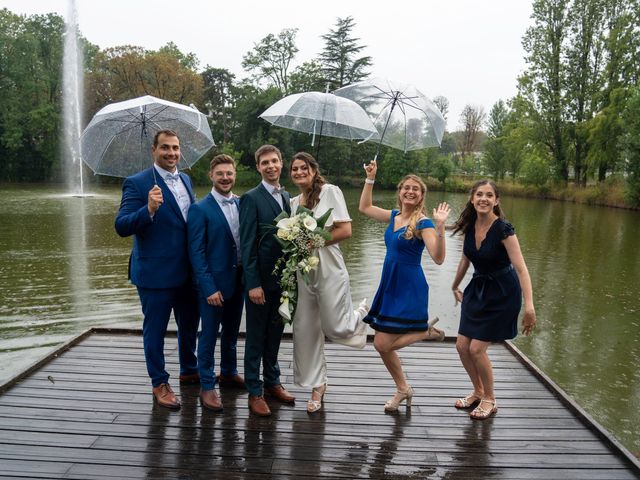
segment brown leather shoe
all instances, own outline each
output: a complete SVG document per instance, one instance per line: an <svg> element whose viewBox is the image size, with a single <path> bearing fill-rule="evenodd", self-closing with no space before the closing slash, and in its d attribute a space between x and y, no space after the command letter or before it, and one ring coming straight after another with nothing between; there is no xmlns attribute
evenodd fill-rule
<svg viewBox="0 0 640 480"><path fill-rule="evenodd" d="M163 383L158 386L153 388L152 391L155 400L160 406L172 409L179 409L181 405L180 402L176 396L168 383Z"/></svg>
<svg viewBox="0 0 640 480"><path fill-rule="evenodd" d="M217 378L217 382L220 387L231 388L245 389L245 383L243 377L238 374L230 375L226 375L220 374Z"/></svg>
<svg viewBox="0 0 640 480"><path fill-rule="evenodd" d="M277 385L265 387L265 393L275 398L281 402L286 403L295 403L295 396L291 395L281 384Z"/></svg>
<svg viewBox="0 0 640 480"><path fill-rule="evenodd" d="M200 382L200 378L198 373L196 372L197 373L185 374L180 374L179 378L180 384L185 385L190 385L199 384Z"/></svg>
<svg viewBox="0 0 640 480"><path fill-rule="evenodd" d="M223 406L221 401L216 391L212 389L213 390L201 390L199 396L201 405L207 409L213 411L219 412L223 410Z"/></svg>
<svg viewBox="0 0 640 480"><path fill-rule="evenodd" d="M248 402L249 408L252 413L258 416L266 417L271 415L271 411L265 400L263 396L257 396L249 395Z"/></svg>

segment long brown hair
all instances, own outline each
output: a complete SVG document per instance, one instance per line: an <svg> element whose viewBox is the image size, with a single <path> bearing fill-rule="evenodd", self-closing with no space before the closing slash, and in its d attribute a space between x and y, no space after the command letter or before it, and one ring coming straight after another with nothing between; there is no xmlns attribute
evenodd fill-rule
<svg viewBox="0 0 640 480"><path fill-rule="evenodd" d="M416 233L416 227L418 220L426 215L424 204L426 196L427 190L426 184L424 182L418 175L410 174L401 179L397 186L397 205L401 213L402 211L402 205L400 197L400 193L403 186L406 181L411 180L419 184L422 195L422 201L418 203L410 214L409 222L405 231L404 236L408 240L413 238Z"/></svg>
<svg viewBox="0 0 640 480"><path fill-rule="evenodd" d="M500 198L497 186L492 180L484 179L476 182L471 189L469 199L459 217L455 223L452 235L454 235L459 232L462 234L466 234L470 226L475 223L477 217L477 213L473 205L472 200L478 188L485 185L489 185L493 189L496 199ZM493 213L501 219L504 219L504 215L499 203L493 206Z"/></svg>
<svg viewBox="0 0 640 480"><path fill-rule="evenodd" d="M303 206L309 209L313 209L318 203L322 186L327 182L320 173L320 168L318 163L314 157L308 153L304 152L298 152L292 158L289 171L291 177L291 170L293 166L293 162L296 160L304 161L312 174L313 172L313 179L310 191L305 196L305 203Z"/></svg>

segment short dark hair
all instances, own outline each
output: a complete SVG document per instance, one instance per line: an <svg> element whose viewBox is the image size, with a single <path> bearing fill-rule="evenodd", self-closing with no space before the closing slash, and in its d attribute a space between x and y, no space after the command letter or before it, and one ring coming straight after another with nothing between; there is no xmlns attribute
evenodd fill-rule
<svg viewBox="0 0 640 480"><path fill-rule="evenodd" d="M257 165L259 162L259 158L263 155L267 153L276 153L281 162L283 161L281 151L276 147L272 145L266 144L258 148L255 153L255 160Z"/></svg>
<svg viewBox="0 0 640 480"><path fill-rule="evenodd" d="M236 168L236 164L233 158L230 156L226 154L220 154L216 156L210 161L210 167L209 171L212 171L217 165L224 164L229 164L233 165L234 169Z"/></svg>
<svg viewBox="0 0 640 480"><path fill-rule="evenodd" d="M153 146L157 148L159 136L164 134L164 135L172 137L177 137L179 140L179 138L178 134L174 131L169 129L162 129L157 132L154 136L153 141Z"/></svg>

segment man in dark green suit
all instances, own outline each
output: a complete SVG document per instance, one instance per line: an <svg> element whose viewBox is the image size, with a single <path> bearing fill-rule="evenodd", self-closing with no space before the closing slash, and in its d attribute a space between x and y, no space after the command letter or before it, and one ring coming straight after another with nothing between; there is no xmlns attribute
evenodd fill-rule
<svg viewBox="0 0 640 480"><path fill-rule="evenodd" d="M284 210L290 213L289 194L280 187L279 181L283 166L282 156L278 148L272 145L263 145L255 153L256 167L262 178L262 182L256 187L244 194L240 200L240 238L242 262L247 293L245 300L246 306L246 337L244 363L245 384L249 393L249 407L252 413L261 416L269 416L271 412L263 396L263 392L285 403L293 403L296 399L280 383L280 370L277 358L284 325L278 313L281 293L277 277L272 274L277 260L282 254L282 250L269 226L273 225L274 218ZM260 380L260 368L262 362L263 381Z"/></svg>

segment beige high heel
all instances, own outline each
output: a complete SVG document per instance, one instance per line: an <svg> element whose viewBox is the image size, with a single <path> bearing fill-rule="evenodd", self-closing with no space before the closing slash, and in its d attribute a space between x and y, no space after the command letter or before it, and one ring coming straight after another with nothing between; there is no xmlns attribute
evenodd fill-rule
<svg viewBox="0 0 640 480"><path fill-rule="evenodd" d="M314 400L312 395L312 398L308 400L307 405L307 413L314 413L318 411L322 408L323 404L323 400L326 390L327 385L326 383L318 387L314 387L311 394L316 393L320 394L320 400Z"/></svg>
<svg viewBox="0 0 640 480"><path fill-rule="evenodd" d="M406 407L411 409L412 400L413 394L414 396L414 391L411 386L408 386L407 390L403 391L397 390L396 394L390 399L385 403L384 407L385 411L390 412L394 412L398 411L399 407L402 402L406 401Z"/></svg>

